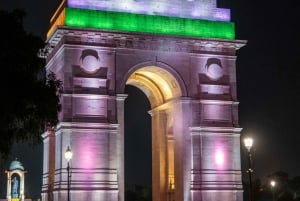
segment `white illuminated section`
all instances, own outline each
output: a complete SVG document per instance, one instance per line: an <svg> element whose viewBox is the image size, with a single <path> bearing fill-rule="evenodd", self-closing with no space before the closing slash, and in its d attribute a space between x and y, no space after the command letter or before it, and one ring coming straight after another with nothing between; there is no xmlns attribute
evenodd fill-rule
<svg viewBox="0 0 300 201"><path fill-rule="evenodd" d="M120 12L124 12L140 14L171 16L177 17L199 19L203 19L221 21L230 21L230 10L228 9L216 8L216 0L208 0L204 1L194 0L171 0L173 1L165 0L137 0L139 1L131 0L72 0L67 0L67 7L77 8L98 10L102 10Z"/></svg>
<svg viewBox="0 0 300 201"><path fill-rule="evenodd" d="M216 164L220 167L223 167L224 165L224 160L225 162L224 155L224 154L222 150L217 150L215 156L215 160Z"/></svg>

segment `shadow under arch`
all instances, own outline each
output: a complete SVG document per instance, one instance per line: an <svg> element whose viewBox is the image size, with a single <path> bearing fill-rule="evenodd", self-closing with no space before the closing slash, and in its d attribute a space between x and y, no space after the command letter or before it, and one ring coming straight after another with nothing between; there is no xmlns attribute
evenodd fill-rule
<svg viewBox="0 0 300 201"><path fill-rule="evenodd" d="M151 143L152 145L151 124L151 116L147 113L150 109L150 102L142 91L136 87L130 85L126 85L125 91L128 95L125 101L124 116L124 135L126 140L124 140L124 157L125 165L124 163L125 195L125 201L131 201L136 198L135 196L143 197L144 201L152 201L152 165L152 156L151 152L152 150Z"/></svg>

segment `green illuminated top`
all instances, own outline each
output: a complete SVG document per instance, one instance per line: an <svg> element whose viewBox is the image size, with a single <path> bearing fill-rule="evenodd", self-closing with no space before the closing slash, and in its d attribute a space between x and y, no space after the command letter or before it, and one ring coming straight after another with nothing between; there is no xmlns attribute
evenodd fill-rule
<svg viewBox="0 0 300 201"><path fill-rule="evenodd" d="M234 23L230 22L214 21L194 19L181 18L161 16L139 14L115 12L107 11L93 10L70 8L66 8L65 21L66 26L103 29L110 30L115 30L132 32L160 34L184 36L199 37L214 38L233 39L235 38Z"/></svg>

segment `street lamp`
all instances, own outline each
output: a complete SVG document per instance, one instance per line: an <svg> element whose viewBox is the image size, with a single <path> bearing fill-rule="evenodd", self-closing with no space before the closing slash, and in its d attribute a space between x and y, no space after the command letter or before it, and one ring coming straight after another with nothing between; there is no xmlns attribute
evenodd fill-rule
<svg viewBox="0 0 300 201"><path fill-rule="evenodd" d="M72 152L69 146L68 146L67 150L65 152L65 158L67 161L67 191L68 189L67 196L67 200L70 201L70 175L71 177L70 172L70 161L72 158L73 153Z"/></svg>
<svg viewBox="0 0 300 201"><path fill-rule="evenodd" d="M253 173L252 164L252 159L251 150L253 143L253 139L251 138L245 138L244 140L244 144L247 149L248 153L248 170L247 170L249 177L249 200L252 201L253 201L252 190L252 171Z"/></svg>
<svg viewBox="0 0 300 201"><path fill-rule="evenodd" d="M272 192L272 195L273 201L275 201L275 189L276 183L273 179L272 181L271 179L270 184Z"/></svg>

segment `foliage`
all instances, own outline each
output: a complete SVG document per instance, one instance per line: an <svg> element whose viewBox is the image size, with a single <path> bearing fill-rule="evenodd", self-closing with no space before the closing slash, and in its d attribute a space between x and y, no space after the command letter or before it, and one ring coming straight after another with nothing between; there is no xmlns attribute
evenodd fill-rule
<svg viewBox="0 0 300 201"><path fill-rule="evenodd" d="M45 66L45 61L38 57L37 53L45 45L42 39L32 34L26 32L23 27L23 19L27 14L22 10L15 10L11 12L0 11L0 20L2 27L0 34L1 37L0 62L2 78L0 80L0 89L2 94L0 101L0 133L1 137L0 146L0 154L2 158L7 158L11 150L13 143L21 141L26 141L32 143L36 143L41 142L41 135L44 131L47 122L54 126L57 122L57 116L61 107L59 102L60 94L62 87L61 82L57 80L54 73L46 75Z"/></svg>
<svg viewBox="0 0 300 201"><path fill-rule="evenodd" d="M300 199L300 176L295 177L291 179L289 179L288 173L287 173L283 171L277 171L267 176L269 177L268 178L265 184L260 184L260 182L256 182L257 180L253 183L253 187L254 201L263 201L267 200L280 201L299 201ZM271 181L275 181L276 183L274 187L271 187L270 182ZM245 189L245 193L247 193L247 189ZM258 192L257 189L261 189ZM247 198L243 200L247 200Z"/></svg>
<svg viewBox="0 0 300 201"><path fill-rule="evenodd" d="M135 185L130 188L127 188L125 192L125 201L151 201L152 199L152 192L151 187L138 185Z"/></svg>
<svg viewBox="0 0 300 201"><path fill-rule="evenodd" d="M300 176L296 176L298 177L295 177L289 181L289 187L293 193L293 198L299 200L300 200Z"/></svg>

